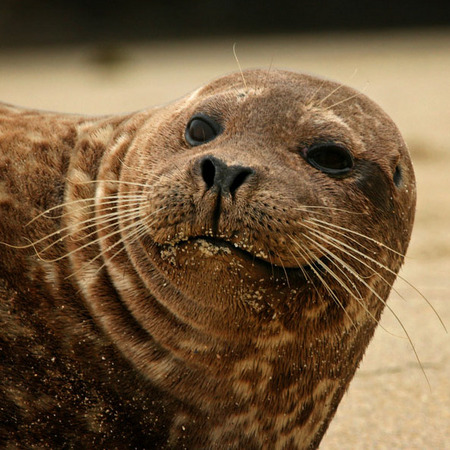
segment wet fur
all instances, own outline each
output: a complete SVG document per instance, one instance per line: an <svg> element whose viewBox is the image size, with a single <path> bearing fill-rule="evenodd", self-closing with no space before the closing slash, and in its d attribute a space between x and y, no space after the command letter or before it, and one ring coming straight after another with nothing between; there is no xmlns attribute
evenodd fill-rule
<svg viewBox="0 0 450 450"><path fill-rule="evenodd" d="M414 217L415 181L407 149L393 122L371 101L353 90L331 82L288 72L253 70L231 75L226 76L167 106L122 116L94 118L38 112L0 104L0 442L2 446L141 448L317 448L355 372L376 327L408 245ZM230 165L242 165L255 171L232 197L224 195L217 210L217 194L205 188L197 161L208 154ZM337 180L317 170L300 157L301 150L315 142L331 140L347 146L357 163L351 175ZM183 132L190 118L199 111L218 118L225 131L212 141L193 148L186 143Z"/></svg>

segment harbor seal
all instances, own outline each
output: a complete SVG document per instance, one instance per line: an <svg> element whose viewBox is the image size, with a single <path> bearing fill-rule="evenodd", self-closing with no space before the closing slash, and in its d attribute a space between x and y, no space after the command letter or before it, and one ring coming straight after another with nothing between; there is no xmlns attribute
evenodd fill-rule
<svg viewBox="0 0 450 450"><path fill-rule="evenodd" d="M413 223L416 197L414 175L407 148L396 126L380 108L362 94L337 83L283 70L251 70L223 77L166 106L117 116L89 117L36 111L5 105L0 106L0 288L1 309L0 442L8 447L159 448L317 448L374 332L407 249Z"/></svg>

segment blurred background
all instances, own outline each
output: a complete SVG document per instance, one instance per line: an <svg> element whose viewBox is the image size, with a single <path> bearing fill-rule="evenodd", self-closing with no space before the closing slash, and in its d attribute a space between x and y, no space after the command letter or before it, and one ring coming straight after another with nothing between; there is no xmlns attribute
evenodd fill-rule
<svg viewBox="0 0 450 450"><path fill-rule="evenodd" d="M398 125L410 149L416 171L419 195L415 230L402 275L408 282L399 280L391 297L382 321L388 332L379 327L363 362L322 444L321 449L450 449L450 339L427 302L432 304L446 325L450 326L450 8L445 1L410 2L402 1L281 1L270 4L263 1L172 1L160 2L81 0L0 0L0 101L33 108L90 114L108 114L136 110L174 100L212 79L239 69L233 54L234 42L242 68L275 67L311 73L336 80L360 90L380 104ZM407 340L388 334L405 335L393 313L399 318L411 337L430 383L430 388ZM426 296L426 301L410 284Z"/></svg>
<svg viewBox="0 0 450 450"><path fill-rule="evenodd" d="M243 34L292 33L315 31L385 29L396 27L448 26L449 8L448 2L443 0L425 1L351 0L281 0L275 3L262 0L195 0L191 1L173 0L164 2L132 0L2 0L0 7L0 38L2 45L13 46L22 45L69 44L98 41L138 41L159 40L171 38L180 39L196 37L227 36L234 33Z"/></svg>

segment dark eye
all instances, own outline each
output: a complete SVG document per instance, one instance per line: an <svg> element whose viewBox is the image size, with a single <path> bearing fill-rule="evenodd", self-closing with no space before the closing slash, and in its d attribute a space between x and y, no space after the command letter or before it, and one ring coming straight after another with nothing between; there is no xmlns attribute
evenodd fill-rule
<svg viewBox="0 0 450 450"><path fill-rule="evenodd" d="M207 142L212 140L220 133L221 129L219 124L213 119L205 115L194 115L189 122L186 128L185 135L187 141L190 145L195 146L200 145Z"/></svg>
<svg viewBox="0 0 450 450"><path fill-rule="evenodd" d="M308 163L319 170L327 174L337 176L346 174L352 169L354 164L352 155L346 148L334 143L326 143L322 144L316 144L307 149L304 156Z"/></svg>

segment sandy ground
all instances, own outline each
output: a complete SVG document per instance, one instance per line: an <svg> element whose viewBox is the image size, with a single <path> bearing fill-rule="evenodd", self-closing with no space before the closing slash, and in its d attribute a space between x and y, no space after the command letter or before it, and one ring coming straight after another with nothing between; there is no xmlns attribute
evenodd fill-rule
<svg viewBox="0 0 450 450"><path fill-rule="evenodd" d="M232 51L233 42L237 42L237 51L242 67L278 67L319 74L356 87L378 102L398 124L410 147L417 174L419 197L415 230L405 266L401 274L431 302L450 329L450 124L450 30L437 32L423 30L396 34L301 36L266 37L258 39L232 38L214 41L164 42L152 45L120 47L103 46L45 51L0 52L0 100L36 108L93 114L129 111L173 100L213 78L238 69ZM397 319L389 310L385 312L381 323L388 331L379 328L323 442L320 449L450 449L450 340L430 306L407 282L399 281L388 303L410 335L429 381L429 387L408 340L389 334L404 335Z"/></svg>

